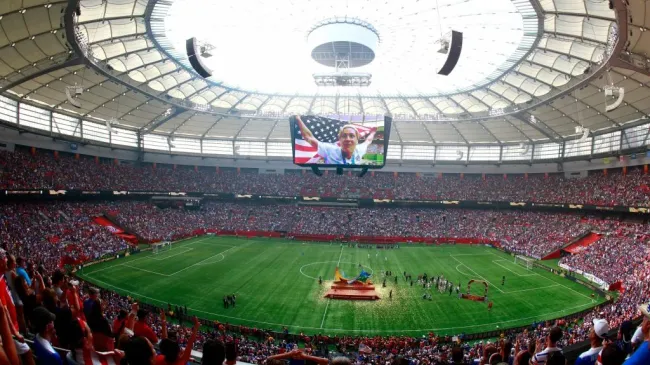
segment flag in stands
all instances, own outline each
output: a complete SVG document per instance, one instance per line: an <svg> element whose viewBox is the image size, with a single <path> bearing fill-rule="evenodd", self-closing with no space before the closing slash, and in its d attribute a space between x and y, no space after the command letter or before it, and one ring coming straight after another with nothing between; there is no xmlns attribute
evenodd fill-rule
<svg viewBox="0 0 650 365"><path fill-rule="evenodd" d="M362 353L372 353L372 348L362 343L359 346L359 352Z"/></svg>
<svg viewBox="0 0 650 365"><path fill-rule="evenodd" d="M312 133L314 137L319 141L327 143L338 143L338 136L340 128L345 125L350 123L343 121L317 116L300 116L305 125ZM299 164L318 163L321 158L317 153L317 148L311 145L303 139L297 122L294 126L295 144L295 163ZM360 137L359 144L373 129L357 124L353 124L359 132Z"/></svg>
<svg viewBox="0 0 650 365"><path fill-rule="evenodd" d="M106 226L107 229L112 233L119 233L122 231L117 228L113 226Z"/></svg>

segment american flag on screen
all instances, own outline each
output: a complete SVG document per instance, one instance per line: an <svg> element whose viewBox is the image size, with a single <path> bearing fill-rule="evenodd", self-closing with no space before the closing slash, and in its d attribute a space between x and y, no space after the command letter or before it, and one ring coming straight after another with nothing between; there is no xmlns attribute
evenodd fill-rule
<svg viewBox="0 0 650 365"><path fill-rule="evenodd" d="M359 132L360 136L359 144L372 132L372 128L348 122L317 116L301 116L301 119L317 140L322 142L338 144L338 134L341 127L347 124L351 124L355 126ZM318 163L322 157L317 154L317 148L312 146L304 140L297 121L294 125L295 145L295 157L294 162L297 164L303 164Z"/></svg>

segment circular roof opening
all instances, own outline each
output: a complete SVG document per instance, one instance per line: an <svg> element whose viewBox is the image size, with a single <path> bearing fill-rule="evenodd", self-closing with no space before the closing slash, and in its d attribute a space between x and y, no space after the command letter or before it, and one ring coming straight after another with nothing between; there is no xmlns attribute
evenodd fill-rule
<svg viewBox="0 0 650 365"><path fill-rule="evenodd" d="M371 0L329 2L314 0L297 1L291 0L242 0L233 2L204 0L169 0L175 2L168 8L164 21L164 46L183 63L189 65L183 51L185 39L195 37L213 45L212 56L204 61L213 72L211 80L224 86L250 92L280 95L305 95L418 96L438 96L457 93L480 87L498 78L519 62L536 43L539 19L530 2L505 0L439 0L439 10L435 2L412 0L393 2ZM372 74L372 84L368 87L319 87L314 82L313 74L331 72L337 53L344 48L356 56L350 66L357 72ZM438 53L440 38L453 29L464 33L462 57L450 76L437 75L438 69L447 55ZM315 40L321 31L324 35L319 45ZM346 33L347 38L333 37L338 33ZM343 32L346 27L353 30Z"/></svg>
<svg viewBox="0 0 650 365"><path fill-rule="evenodd" d="M364 66L370 64L375 58L375 51L379 42L379 37L376 31L371 25L357 20L342 19L342 20L334 19L323 23L310 31L307 37L308 46L311 51L311 56L314 61L324 66L338 69L342 67L347 68L355 68Z"/></svg>

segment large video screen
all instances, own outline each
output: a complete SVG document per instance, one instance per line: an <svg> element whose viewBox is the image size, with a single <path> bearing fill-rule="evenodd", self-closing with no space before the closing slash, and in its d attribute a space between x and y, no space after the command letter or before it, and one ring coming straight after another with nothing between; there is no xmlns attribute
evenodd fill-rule
<svg viewBox="0 0 650 365"><path fill-rule="evenodd" d="M357 167L382 168L385 164L392 118L388 117L378 116L374 121L360 116L356 122L354 117L347 120L334 119L322 116L306 115L295 115L290 118L294 163L303 166L342 167L350 168Z"/></svg>

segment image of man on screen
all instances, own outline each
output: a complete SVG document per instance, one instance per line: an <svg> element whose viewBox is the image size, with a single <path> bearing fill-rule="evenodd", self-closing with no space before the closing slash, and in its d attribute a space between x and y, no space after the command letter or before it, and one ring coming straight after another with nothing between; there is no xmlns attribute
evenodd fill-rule
<svg viewBox="0 0 650 365"><path fill-rule="evenodd" d="M318 155L324 160L324 164L331 165L362 165L362 158L375 137L376 127L372 130L363 143L359 144L359 139L360 135L357 127L350 124L342 126L338 134L338 144L322 142L315 138L311 131L307 127L299 116L295 116L299 125L300 131L305 141L317 149Z"/></svg>

